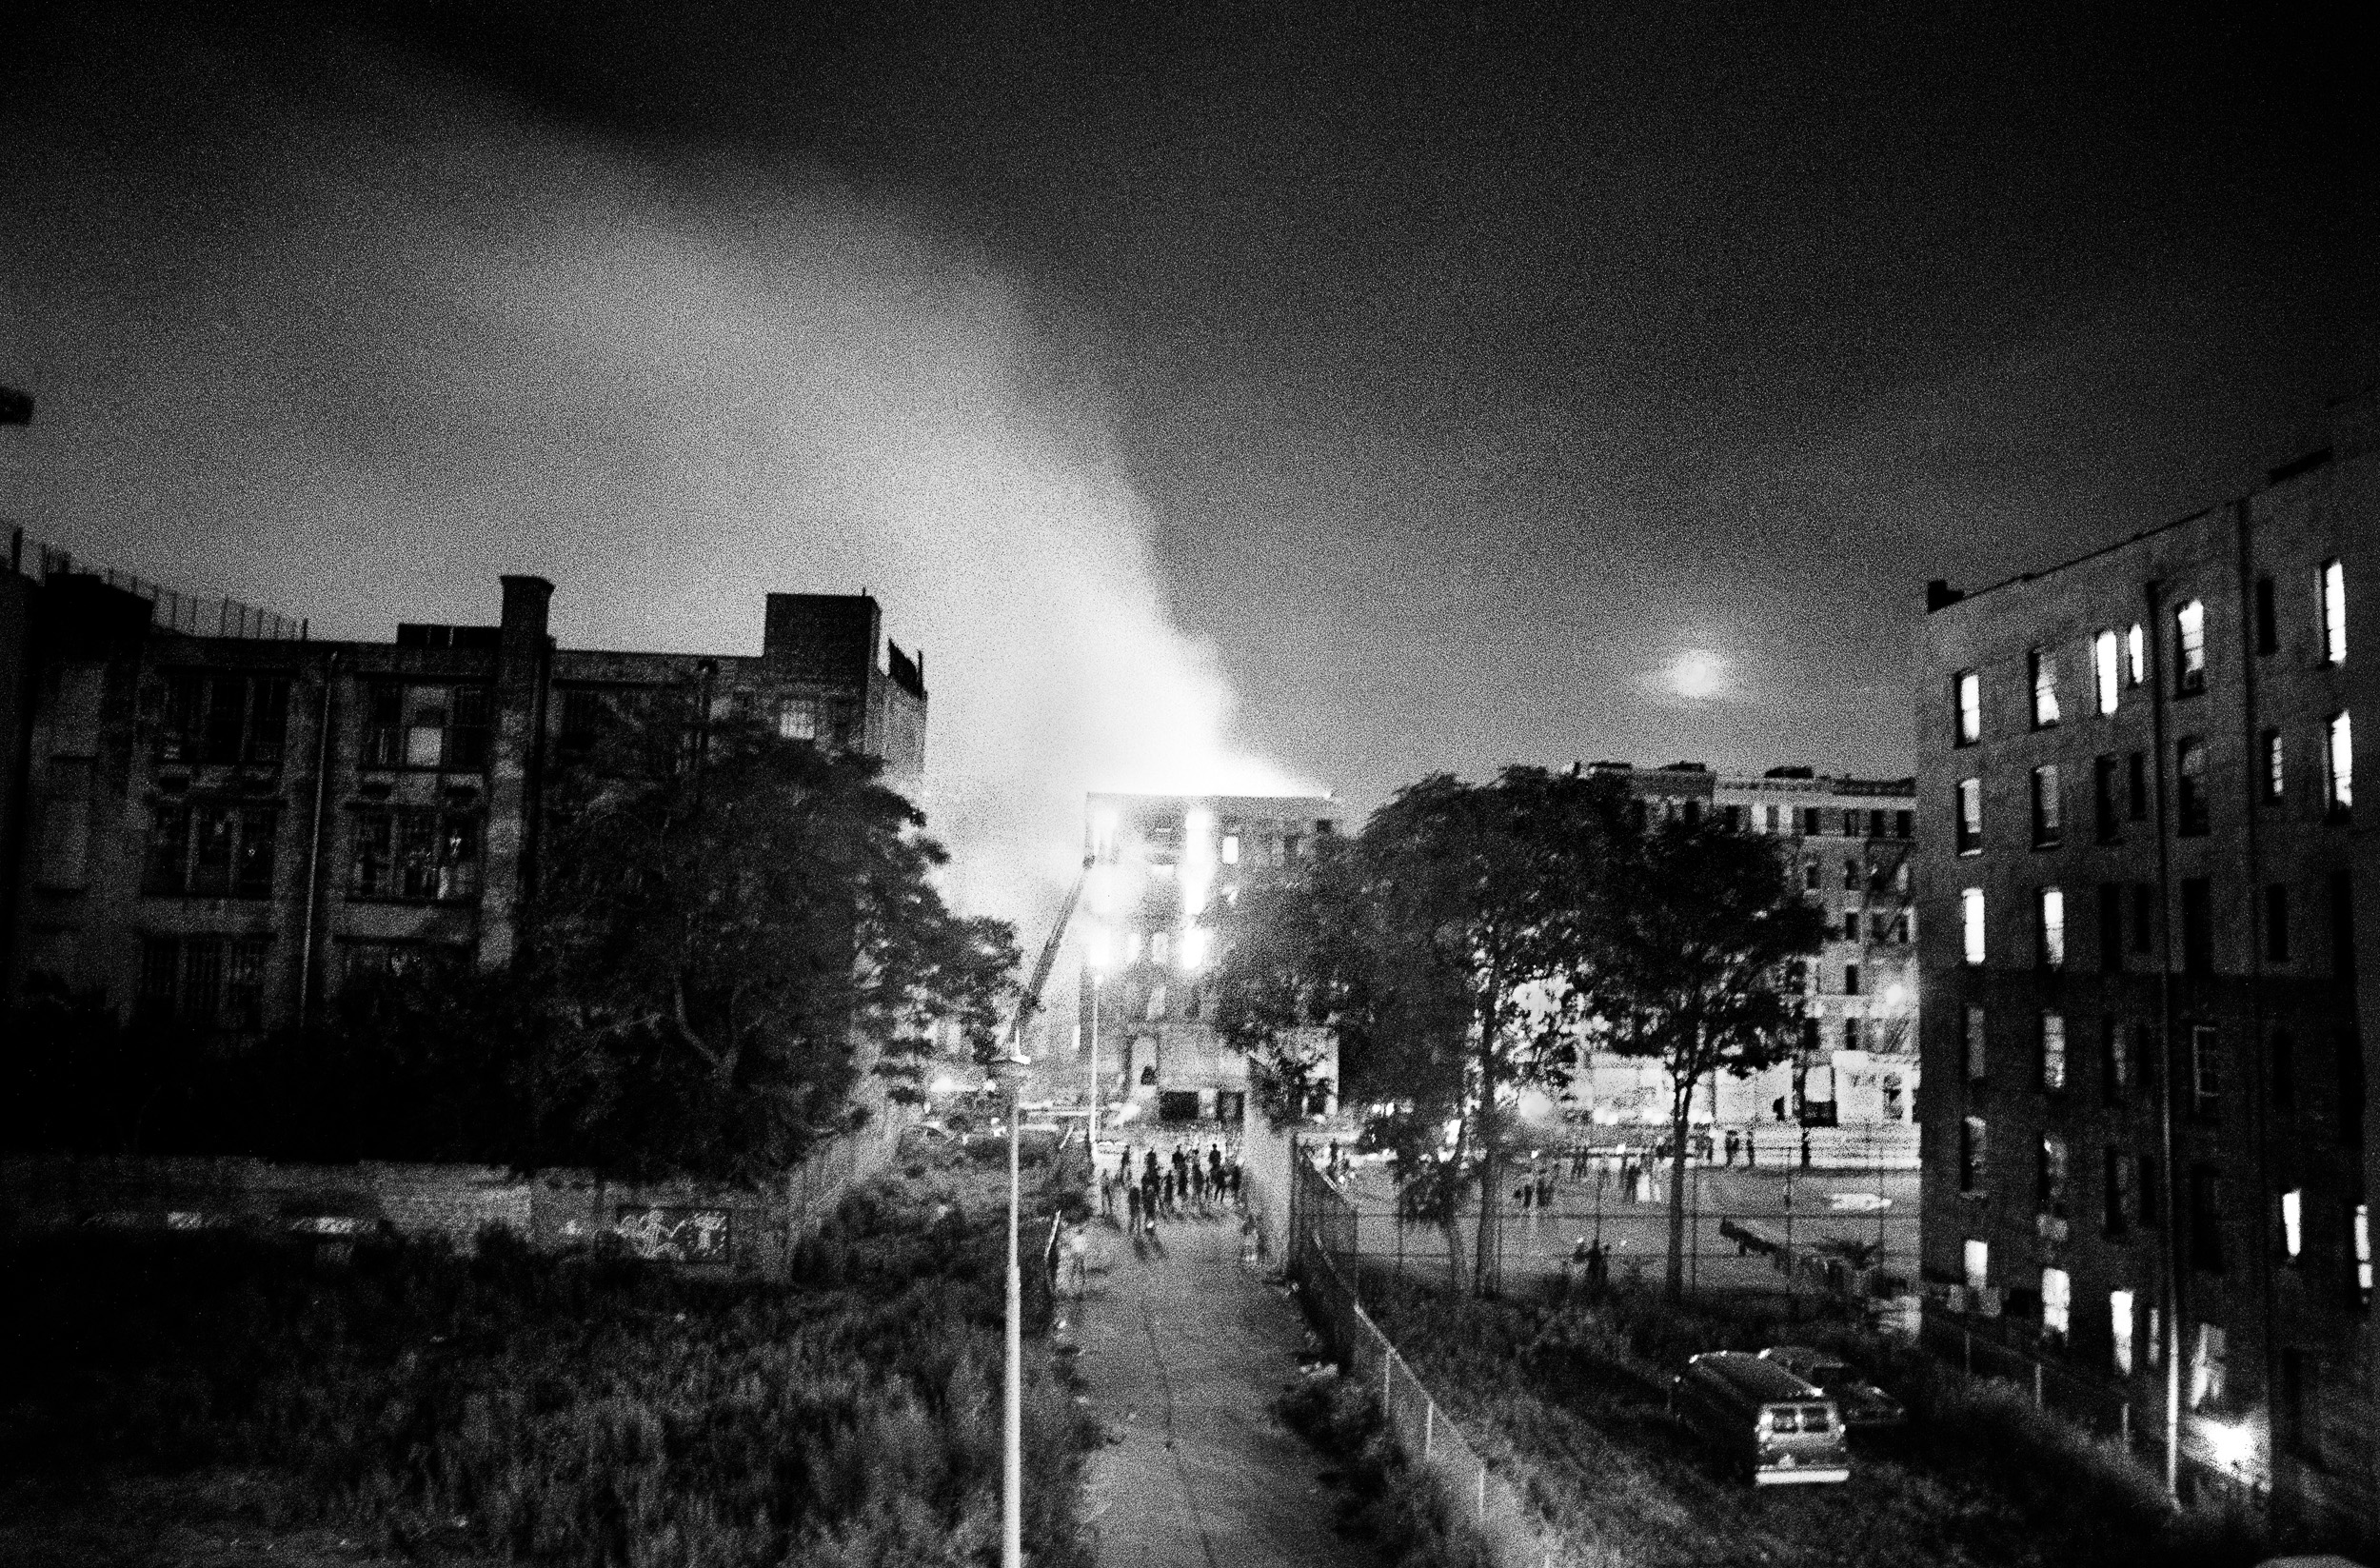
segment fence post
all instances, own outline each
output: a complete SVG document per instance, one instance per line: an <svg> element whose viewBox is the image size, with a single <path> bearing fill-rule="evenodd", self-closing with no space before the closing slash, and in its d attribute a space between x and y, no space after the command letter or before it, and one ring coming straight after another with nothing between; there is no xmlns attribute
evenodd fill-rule
<svg viewBox="0 0 2380 1568"><path fill-rule="evenodd" d="M1487 1478L1487 1467L1484 1460L1480 1460L1476 1486L1476 1518L1483 1524L1485 1513L1485 1489Z"/></svg>
<svg viewBox="0 0 2380 1568"><path fill-rule="evenodd" d="M1963 1368L1966 1376L1973 1378L1972 1331L1962 1327Z"/></svg>
<svg viewBox="0 0 2380 1568"><path fill-rule="evenodd" d="M2033 1362L2033 1393L2036 1409L2044 1406L2043 1388L2043 1367L2039 1361Z"/></svg>
<svg viewBox="0 0 2380 1568"><path fill-rule="evenodd" d="M2132 1439L2130 1417L2130 1404L2128 1399L2119 1405L2119 1434L2121 1442L2128 1454L2132 1445Z"/></svg>
<svg viewBox="0 0 2380 1568"><path fill-rule="evenodd" d="M1391 1418L1393 1413L1393 1376L1395 1360L1395 1352L1383 1342L1383 1383L1381 1395L1384 1418Z"/></svg>
<svg viewBox="0 0 2380 1568"><path fill-rule="evenodd" d="M1425 1401L1425 1427L1423 1459L1425 1463L1431 1459L1434 1448L1435 1406L1434 1400Z"/></svg>

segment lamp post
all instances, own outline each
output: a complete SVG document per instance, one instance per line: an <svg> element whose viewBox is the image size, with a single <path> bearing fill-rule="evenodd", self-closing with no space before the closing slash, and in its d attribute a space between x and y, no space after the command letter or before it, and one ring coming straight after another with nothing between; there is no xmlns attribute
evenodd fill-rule
<svg viewBox="0 0 2380 1568"><path fill-rule="evenodd" d="M1002 1568L1021 1568L1021 1280L1020 1260L1020 1123L1022 1107L1021 1092L1026 1057L1015 1056L1000 1061L1008 1090L1009 1172L1004 1384L1003 1393L1003 1451Z"/></svg>
<svg viewBox="0 0 2380 1568"><path fill-rule="evenodd" d="M1089 1054L1088 1058L1089 1090L1086 1130L1086 1158L1090 1194L1095 1198L1100 1181L1098 1143L1100 1129L1100 1043L1101 968L1096 951L1089 964L1092 995Z"/></svg>

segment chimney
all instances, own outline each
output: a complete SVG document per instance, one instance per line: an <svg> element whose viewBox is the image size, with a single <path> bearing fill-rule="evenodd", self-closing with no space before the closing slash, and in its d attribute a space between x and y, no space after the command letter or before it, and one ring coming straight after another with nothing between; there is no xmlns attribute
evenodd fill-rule
<svg viewBox="0 0 2380 1568"><path fill-rule="evenodd" d="M1965 596L1963 591L1952 588L1946 579L1932 579L1926 584L1926 612L1930 615L1961 601Z"/></svg>

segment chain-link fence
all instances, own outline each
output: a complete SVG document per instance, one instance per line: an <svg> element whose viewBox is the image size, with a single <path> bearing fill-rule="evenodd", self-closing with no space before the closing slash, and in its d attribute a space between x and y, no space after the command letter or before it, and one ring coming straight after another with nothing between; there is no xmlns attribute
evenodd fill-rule
<svg viewBox="0 0 2380 1568"><path fill-rule="evenodd" d="M1353 1238L1354 1210L1306 1159L1293 1158L1293 1210L1290 1270L1347 1377L1378 1390L1385 1420L1407 1459L1440 1484L1452 1518L1476 1531L1501 1568L1549 1568L1577 1560L1510 1474L1500 1472L1471 1444L1361 1307L1333 1257L1334 1247L1345 1252Z"/></svg>
<svg viewBox="0 0 2380 1568"><path fill-rule="evenodd" d="M111 587L149 601L153 625L160 628L195 636L268 640L305 640L311 630L307 619L288 616L226 597L188 594L117 569L77 560L70 552L54 548L13 529L10 540L9 569L43 582L65 576L86 576L102 581Z"/></svg>

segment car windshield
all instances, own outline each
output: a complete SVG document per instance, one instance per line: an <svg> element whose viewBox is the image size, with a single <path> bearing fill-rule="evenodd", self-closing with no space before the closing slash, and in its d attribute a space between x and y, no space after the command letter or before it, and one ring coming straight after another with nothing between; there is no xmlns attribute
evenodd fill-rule
<svg viewBox="0 0 2380 1568"><path fill-rule="evenodd" d="M1819 1361L1811 1365L1805 1376L1807 1380L1817 1386L1824 1387L1849 1379L1849 1369L1844 1363L1837 1361Z"/></svg>

